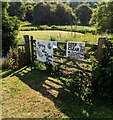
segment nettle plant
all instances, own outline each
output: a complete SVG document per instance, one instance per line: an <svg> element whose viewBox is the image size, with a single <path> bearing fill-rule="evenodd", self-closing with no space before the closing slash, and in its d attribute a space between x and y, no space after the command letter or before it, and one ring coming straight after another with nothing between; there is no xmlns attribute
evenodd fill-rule
<svg viewBox="0 0 113 120"><path fill-rule="evenodd" d="M99 62L95 60L94 62L93 60L92 68L93 72L92 77L93 77L92 84L92 88L93 94L98 96L98 95L105 98L107 100L109 101L107 102L113 103L112 100L113 102L113 86L112 88L113 82L113 62L112 51L113 45L111 41L107 41L109 42L106 42L104 50L103 59L102 64L99 64Z"/></svg>

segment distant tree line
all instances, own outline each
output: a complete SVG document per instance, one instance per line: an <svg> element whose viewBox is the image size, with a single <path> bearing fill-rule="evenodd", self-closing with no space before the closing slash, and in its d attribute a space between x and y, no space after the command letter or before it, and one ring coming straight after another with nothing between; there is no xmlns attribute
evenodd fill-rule
<svg viewBox="0 0 113 120"><path fill-rule="evenodd" d="M73 4L75 5L75 8L73 9L74 6L72 7L71 3L55 2L52 3L48 2L30 3L18 2L14 2L10 3L10 8L9 6L8 11L10 16L17 16L20 20L24 21L28 21L31 22L36 25L45 25L43 24L50 25L68 25L77 24L77 22L79 22L84 25L86 25L88 24L91 17L92 11L92 10L89 4L83 5L80 4L82 3L77 4ZM77 14L81 14L80 16ZM80 5L82 6L79 6Z"/></svg>
<svg viewBox="0 0 113 120"><path fill-rule="evenodd" d="M73 25L77 24L82 25L94 25L96 26L98 31L101 32L110 32L110 34L113 30L113 11L112 13L113 7L113 0L109 1L111 2L100 2L102 3L92 2L87 3L79 2L51 2L53 3L47 2L11 2L9 8L8 7L8 12L10 16L17 16L19 20L32 22L35 25Z"/></svg>

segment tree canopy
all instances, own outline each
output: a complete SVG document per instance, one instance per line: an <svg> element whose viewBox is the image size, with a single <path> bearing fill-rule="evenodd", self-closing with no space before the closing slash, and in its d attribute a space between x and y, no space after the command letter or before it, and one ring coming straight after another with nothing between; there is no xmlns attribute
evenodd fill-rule
<svg viewBox="0 0 113 120"><path fill-rule="evenodd" d="M113 31L113 1L109 2L105 3L106 2L98 4L98 8L96 10L93 14L92 21L93 22L96 24L98 31L103 32L108 32L112 33Z"/></svg>
<svg viewBox="0 0 113 120"><path fill-rule="evenodd" d="M76 11L77 18L80 20L81 24L86 25L89 23L92 13L92 11L90 7L86 4L81 4L77 6Z"/></svg>
<svg viewBox="0 0 113 120"><path fill-rule="evenodd" d="M76 19L74 12L73 14L72 8L69 7L69 5L62 3L53 3L55 4L51 3L40 3L36 5L34 9L34 14L33 16L35 25L36 24L47 24L51 25L52 24L60 25L73 24L71 23L76 21Z"/></svg>
<svg viewBox="0 0 113 120"><path fill-rule="evenodd" d="M17 16L19 20L25 20L26 14L26 7L24 2L10 2L10 5L8 9L9 16Z"/></svg>

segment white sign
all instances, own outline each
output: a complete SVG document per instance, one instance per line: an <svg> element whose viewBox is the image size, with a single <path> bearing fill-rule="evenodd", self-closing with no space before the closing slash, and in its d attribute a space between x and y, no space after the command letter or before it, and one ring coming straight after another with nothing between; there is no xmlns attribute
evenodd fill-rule
<svg viewBox="0 0 113 120"><path fill-rule="evenodd" d="M36 41L36 48L37 60L41 61L42 62L46 62L52 64L53 64L53 45L51 41L37 40Z"/></svg>
<svg viewBox="0 0 113 120"><path fill-rule="evenodd" d="M84 59L85 43L81 42L67 42L66 56L72 58L80 59Z"/></svg>
<svg viewBox="0 0 113 120"><path fill-rule="evenodd" d="M52 41L53 46L53 50L55 48L57 48L57 42L56 41Z"/></svg>

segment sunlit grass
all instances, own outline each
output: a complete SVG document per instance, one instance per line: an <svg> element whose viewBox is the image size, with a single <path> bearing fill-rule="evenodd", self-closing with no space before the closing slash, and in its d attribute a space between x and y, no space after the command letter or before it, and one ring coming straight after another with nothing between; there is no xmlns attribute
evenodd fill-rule
<svg viewBox="0 0 113 120"><path fill-rule="evenodd" d="M36 40L50 40L52 38L56 40L57 41L79 41L77 42L82 41L88 41L92 43L97 43L98 39L100 35L93 35L89 33L85 34L74 32L60 31L58 31L54 30L56 31L50 30L40 30L36 31L20 31L18 37L19 41L17 42L21 43L25 40L23 40L23 35L25 35L34 36L32 37Z"/></svg>

